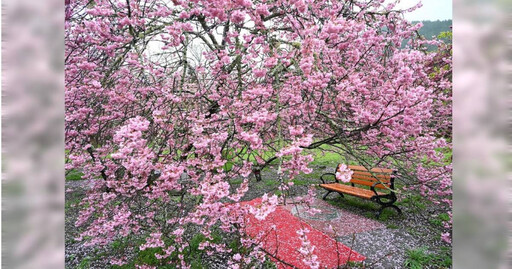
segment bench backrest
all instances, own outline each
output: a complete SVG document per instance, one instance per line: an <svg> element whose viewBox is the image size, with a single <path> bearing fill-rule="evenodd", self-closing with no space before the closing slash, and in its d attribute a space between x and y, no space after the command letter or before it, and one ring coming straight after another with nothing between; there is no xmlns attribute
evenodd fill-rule
<svg viewBox="0 0 512 269"><path fill-rule="evenodd" d="M392 169L382 168L377 168L379 167L374 168L369 171L364 167L355 165L348 165L348 168L352 170L353 174L350 183L368 186L372 186L375 182L379 181L388 186L384 187L381 183L375 186L377 188L384 189L387 187L390 188L394 188L394 180L396 173L396 171ZM336 169L337 172L341 164L339 164Z"/></svg>

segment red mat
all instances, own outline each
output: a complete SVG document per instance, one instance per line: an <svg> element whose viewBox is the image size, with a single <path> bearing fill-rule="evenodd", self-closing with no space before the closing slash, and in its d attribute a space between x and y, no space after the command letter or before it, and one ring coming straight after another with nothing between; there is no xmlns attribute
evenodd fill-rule
<svg viewBox="0 0 512 269"><path fill-rule="evenodd" d="M263 242L263 249L270 253L279 259L298 268L310 268L303 262L304 256L297 250L301 247L302 243L297 231L305 228L309 230L307 237L312 246L316 246L312 253L317 256L317 260L320 264L320 268L336 268L340 265L344 265L350 258L350 261L362 261L367 258L331 238L293 215L282 206L278 206L275 211L267 216L265 220L260 221L251 214L248 217L247 233L252 237L256 237L262 231L265 235ZM276 263L279 269L287 269L292 267L273 259ZM246 202L242 204L256 205L261 203L261 198ZM275 230L271 227L275 224Z"/></svg>

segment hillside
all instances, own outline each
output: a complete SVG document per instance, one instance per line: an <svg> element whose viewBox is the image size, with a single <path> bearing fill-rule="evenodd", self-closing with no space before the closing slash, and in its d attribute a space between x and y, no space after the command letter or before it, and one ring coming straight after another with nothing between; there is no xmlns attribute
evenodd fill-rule
<svg viewBox="0 0 512 269"><path fill-rule="evenodd" d="M430 40L437 37L440 33L450 31L452 30L452 20L439 20L433 21L428 20L424 21L421 21L424 27L420 28L419 33L426 38ZM435 50L437 48L434 46L428 46L428 50L431 51ZM451 40L443 38L442 40L445 42L451 42ZM402 44L403 48L407 42L405 39ZM421 22L419 21L413 21L411 22L415 24Z"/></svg>
<svg viewBox="0 0 512 269"><path fill-rule="evenodd" d="M423 27L419 30L419 33L428 39L432 39L432 38L437 36L442 32L451 31L452 21L453 20L444 20L442 21L439 20L435 21L420 21L423 23ZM413 23L418 23L418 21L413 21Z"/></svg>

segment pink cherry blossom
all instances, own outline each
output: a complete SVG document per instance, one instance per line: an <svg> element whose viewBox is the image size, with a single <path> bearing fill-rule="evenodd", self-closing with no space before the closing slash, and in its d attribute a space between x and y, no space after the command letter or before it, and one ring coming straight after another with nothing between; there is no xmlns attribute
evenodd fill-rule
<svg viewBox="0 0 512 269"><path fill-rule="evenodd" d="M249 212L254 215L256 219L260 220L264 220L270 213L274 212L276 207L278 203L278 197L275 195L268 197L267 193L265 193L262 198L262 201L260 205L250 207Z"/></svg>
<svg viewBox="0 0 512 269"><path fill-rule="evenodd" d="M337 169L337 170L335 174L337 180L347 183L351 180L353 172L352 170L348 168L348 166L344 164L340 164Z"/></svg>

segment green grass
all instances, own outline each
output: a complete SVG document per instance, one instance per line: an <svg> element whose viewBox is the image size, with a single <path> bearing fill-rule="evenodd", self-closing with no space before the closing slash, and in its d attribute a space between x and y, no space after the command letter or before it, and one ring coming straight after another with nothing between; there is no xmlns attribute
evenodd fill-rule
<svg viewBox="0 0 512 269"><path fill-rule="evenodd" d="M114 269L122 269L135 268L135 265L140 265L144 264L152 266L156 266L157 268L172 269L177 268L173 265L167 264L165 263L169 261L169 258L165 259L159 260L155 257L155 254L164 254L162 248L149 248L142 251L138 251L134 260L127 264L121 266L117 265L112 265L111 268ZM170 256L175 256L174 254Z"/></svg>
<svg viewBox="0 0 512 269"><path fill-rule="evenodd" d="M80 204L80 203L83 199L85 196L85 194L84 193L76 192L71 192L66 195L65 204L65 210L70 210L71 208L71 206L81 207Z"/></svg>
<svg viewBox="0 0 512 269"><path fill-rule="evenodd" d="M430 263L433 259L432 255L426 253L426 248L418 248L420 249L407 250L406 254L407 253L408 257L404 264L407 268L416 269L421 269L423 268Z"/></svg>
<svg viewBox="0 0 512 269"><path fill-rule="evenodd" d="M450 248L442 247L439 253L428 253L426 246L421 248L407 250L407 258L404 264L406 268L414 269L433 268L451 268L452 262Z"/></svg>
<svg viewBox="0 0 512 269"><path fill-rule="evenodd" d="M270 179L263 179L264 185L269 186L274 186L279 185L279 182L276 180L272 178Z"/></svg>
<svg viewBox="0 0 512 269"><path fill-rule="evenodd" d="M398 229L399 227L397 225L393 224L388 224L387 227L389 229Z"/></svg>
<svg viewBox="0 0 512 269"><path fill-rule="evenodd" d="M353 207L359 208L365 210L364 215L365 217L382 221L387 221L392 217L396 217L400 215L392 208L387 208L381 213L379 218L376 217L376 214L380 208L380 206L374 202L345 194L345 198L341 198L338 194L332 193L327 198L328 203L335 206L349 210L355 208ZM336 195L338 196L332 199Z"/></svg>
<svg viewBox="0 0 512 269"><path fill-rule="evenodd" d="M241 184L243 181L243 179L233 179L229 182L232 184Z"/></svg>
<svg viewBox="0 0 512 269"><path fill-rule="evenodd" d="M352 207L356 207L370 211L371 211L372 215L379 209L378 205L370 201L369 201L348 195L345 195L345 198L341 198L338 194L334 193L332 193L328 196L327 200L329 203L335 206L342 208L349 209ZM333 199L332 196L333 196L337 197Z"/></svg>
<svg viewBox="0 0 512 269"><path fill-rule="evenodd" d="M91 259L88 255L87 257L83 258L80 263L79 265L78 263L77 269L86 269L90 268L90 261Z"/></svg>
<svg viewBox="0 0 512 269"><path fill-rule="evenodd" d="M66 180L82 180L83 174L84 173L77 171L79 170L74 169L67 172L65 179L66 177Z"/></svg>
<svg viewBox="0 0 512 269"><path fill-rule="evenodd" d="M444 163L442 164L450 164L452 161L452 155L453 153L452 149L448 148L438 148L434 150L437 152L442 152L444 155L444 160L443 158Z"/></svg>
<svg viewBox="0 0 512 269"><path fill-rule="evenodd" d="M318 171L314 171L309 174L306 174L302 173L294 179L292 180L294 184L299 186L304 185L318 184L321 183L320 178L323 173L323 172Z"/></svg>
<svg viewBox="0 0 512 269"><path fill-rule="evenodd" d="M345 266L340 267L343 268L366 268L364 264L364 263L361 262L349 261L345 264Z"/></svg>
<svg viewBox="0 0 512 269"><path fill-rule="evenodd" d="M268 269L277 269L277 265L270 260L271 259L266 259L264 263L264 264L263 268Z"/></svg>
<svg viewBox="0 0 512 269"><path fill-rule="evenodd" d="M115 250L120 250L125 247L125 245L123 241L118 239L111 243L111 247Z"/></svg>
<svg viewBox="0 0 512 269"><path fill-rule="evenodd" d="M67 210L71 209L71 206L78 206L81 200L81 197L74 197L74 198L69 200L65 202L65 210Z"/></svg>
<svg viewBox="0 0 512 269"><path fill-rule="evenodd" d="M335 166L341 162L345 162L345 158L339 154L331 151L333 148L327 145L325 145L318 148L310 150L305 150L303 154L313 154L314 159L311 165L318 166ZM253 154L248 154L247 149L243 149L239 155L231 150L225 150L223 153L224 158L228 160L223 167L224 171L230 171L235 163L240 163L244 160L247 160L251 162L256 163L256 159ZM268 159L274 156L274 152L269 151L267 152L258 152L264 159ZM290 159L290 156L286 156L282 159L286 160ZM273 164L277 163L277 159L270 163ZM264 170L271 169L268 165ZM355 164L354 162L350 162L351 164Z"/></svg>
<svg viewBox="0 0 512 269"><path fill-rule="evenodd" d="M318 148L310 151L313 154L314 158L313 163L312 161L311 165L324 166L334 166L343 161L344 161L344 158L338 154L333 152L327 151L321 148Z"/></svg>
<svg viewBox="0 0 512 269"><path fill-rule="evenodd" d="M394 210L396 209L391 208L387 208L383 210L378 219L378 220L385 221L389 220L389 218L394 217L400 217L399 213ZM376 219L377 219L375 215L374 217Z"/></svg>
<svg viewBox="0 0 512 269"><path fill-rule="evenodd" d="M309 185L321 183L319 181L315 181L310 179L295 179L291 181L295 184L293 185L300 186Z"/></svg>
<svg viewBox="0 0 512 269"><path fill-rule="evenodd" d="M406 206L411 212L415 213L419 213L424 211L427 207L425 203L425 198L418 194L414 194L416 195L410 195L403 198L395 203L398 206Z"/></svg>
<svg viewBox="0 0 512 269"><path fill-rule="evenodd" d="M429 219L429 222L435 226L442 227L444 222L449 221L449 215L446 213L441 213L435 218L433 218Z"/></svg>
<svg viewBox="0 0 512 269"><path fill-rule="evenodd" d="M114 265L110 268L121 269L135 268L135 265L140 265L144 264L154 266L165 269L173 269L177 266L168 264L169 261L173 264L179 264L178 253L175 252L165 259L160 260L156 258L155 254L164 254L163 248L159 247L157 248L149 248L141 251L137 249L134 259L129 263L122 266ZM200 243L206 241L205 235L198 233L191 238L189 242L189 246L183 251L186 261L190 264L192 269L201 269L205 268L201 259L204 253L204 250L199 250ZM118 239L112 242L110 246L114 250L121 250L128 247L128 245L141 245L144 241L137 240L135 243L127 237L122 239ZM217 232L212 232L212 240L209 242L220 243L222 239L221 235ZM165 240L166 246L173 245L177 245L170 239Z"/></svg>

